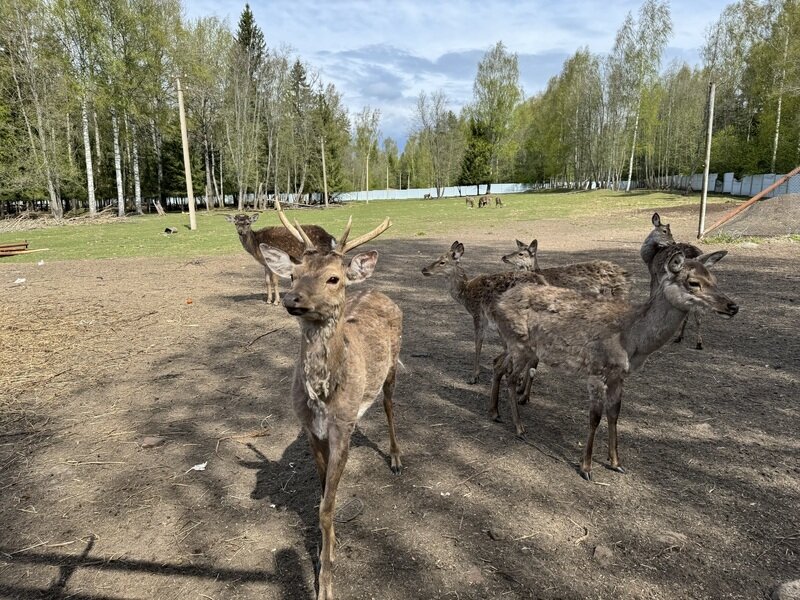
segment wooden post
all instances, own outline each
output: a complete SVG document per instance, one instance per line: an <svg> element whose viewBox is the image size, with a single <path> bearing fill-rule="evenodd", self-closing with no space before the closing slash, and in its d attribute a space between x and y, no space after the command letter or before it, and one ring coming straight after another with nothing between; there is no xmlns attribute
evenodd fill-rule
<svg viewBox="0 0 800 600"><path fill-rule="evenodd" d="M389 199L389 167L388 158L387 156L386 175L386 191L387 189L386 199Z"/></svg>
<svg viewBox="0 0 800 600"><path fill-rule="evenodd" d="M323 174L324 196L324 202L326 209L329 206L328 201L327 175L326 168L325 154L324 139L324 135L321 139L321 144L322 166Z"/></svg>
<svg viewBox="0 0 800 600"><path fill-rule="evenodd" d="M715 83L712 81L709 85L709 95L707 117L707 138L705 160L702 184L701 201L700 213L697 238L700 239L704 233L707 202L708 186L713 127L715 96Z"/></svg>
<svg viewBox="0 0 800 600"><path fill-rule="evenodd" d="M191 167L188 141L188 137L183 98L183 94L180 83L180 79L176 76L176 82L179 110L179 116L181 131L185 172L185 177L187 190L190 226L191 231L197 229L191 172Z"/></svg>
<svg viewBox="0 0 800 600"><path fill-rule="evenodd" d="M371 147L368 151L366 161L366 204L370 203L369 202L369 163L371 151Z"/></svg>

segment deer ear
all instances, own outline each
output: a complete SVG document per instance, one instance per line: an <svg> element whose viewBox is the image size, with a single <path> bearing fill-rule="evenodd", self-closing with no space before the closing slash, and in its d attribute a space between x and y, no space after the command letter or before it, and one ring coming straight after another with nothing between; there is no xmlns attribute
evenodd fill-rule
<svg viewBox="0 0 800 600"><path fill-rule="evenodd" d="M373 250L356 255L351 260L346 270L346 276L348 283L357 283L366 279L372 275L378 259L378 252Z"/></svg>
<svg viewBox="0 0 800 600"><path fill-rule="evenodd" d="M682 269L684 265L685 261L685 255L681 252L677 252L672 256L671 256L667 264L668 270L674 274L679 273Z"/></svg>
<svg viewBox="0 0 800 600"><path fill-rule="evenodd" d="M293 270L293 264L288 254L281 250L262 243L258 246L262 256L266 262L269 269L280 277L287 278L291 277Z"/></svg>
<svg viewBox="0 0 800 600"><path fill-rule="evenodd" d="M539 240L535 239L529 244L528 249L530 254L536 254L538 247L538 241Z"/></svg>
<svg viewBox="0 0 800 600"><path fill-rule="evenodd" d="M654 227L660 227L661 223L659 214L657 212L653 214L652 219L652 223Z"/></svg>
<svg viewBox="0 0 800 600"><path fill-rule="evenodd" d="M696 260L708 268L712 266L718 262L727 255L728 251L726 250L722 250L711 253L705 254L700 256L695 259Z"/></svg>
<svg viewBox="0 0 800 600"><path fill-rule="evenodd" d="M254 213L250 218L251 223L257 221L258 217L259 217L259 213Z"/></svg>
<svg viewBox="0 0 800 600"><path fill-rule="evenodd" d="M225 215L225 217L224 217L227 222L234 223L235 221L234 217L231 215Z"/></svg>
<svg viewBox="0 0 800 600"><path fill-rule="evenodd" d="M452 256L454 260L460 260L461 256L463 256L464 250L464 244L456 241L451 249Z"/></svg>
<svg viewBox="0 0 800 600"><path fill-rule="evenodd" d="M517 239L516 238L516 242L518 250L526 249L528 246L524 243Z"/></svg>
<svg viewBox="0 0 800 600"><path fill-rule="evenodd" d="M461 242L455 241L451 244L450 250L453 251L455 251L458 247L460 243Z"/></svg>

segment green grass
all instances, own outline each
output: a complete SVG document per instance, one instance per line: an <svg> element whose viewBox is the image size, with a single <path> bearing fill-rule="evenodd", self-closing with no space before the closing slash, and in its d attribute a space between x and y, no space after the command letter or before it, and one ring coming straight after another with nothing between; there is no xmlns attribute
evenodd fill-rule
<svg viewBox="0 0 800 600"><path fill-rule="evenodd" d="M386 215L392 219L393 227L385 233L385 237L423 237L479 227L491 227L510 222L557 218L567 218L634 209L697 203L696 198L660 192L636 193L610 192L605 190L585 193L545 193L510 195L503 197L505 207L466 210L463 199L384 201L374 201L369 204L354 203L328 210L287 211L291 218L297 217L301 223L317 223L338 237L351 214L354 221L353 234L357 235L375 227ZM48 252L2 258L0 263L92 259L135 257L189 257L232 254L242 250L232 225L222 217L231 211L209 213L197 211L198 229L193 232L188 229L188 215L170 214L164 217L152 216L130 217L122 221L59 227L18 232L0 233L0 243L28 240L32 249L49 248ZM262 215L256 227L278 224L277 216L271 211ZM162 235L166 226L178 227L179 233L172 235ZM725 199L710 199L721 203Z"/></svg>

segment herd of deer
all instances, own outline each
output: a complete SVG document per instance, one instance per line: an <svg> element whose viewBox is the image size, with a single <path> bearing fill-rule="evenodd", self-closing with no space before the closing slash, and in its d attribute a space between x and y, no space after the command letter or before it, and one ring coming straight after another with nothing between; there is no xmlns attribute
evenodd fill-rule
<svg viewBox="0 0 800 600"><path fill-rule="evenodd" d="M614 263L599 260L541 269L537 259L537 240L527 244L517 241L517 249L501 259L516 268L512 271L468 277L461 264L465 246L456 240L442 256L421 270L423 274L448 276L450 293L473 317L475 337L474 367L469 383L479 380L481 346L489 324L498 330L505 350L494 360L489 415L497 420L500 382L506 377L510 410L517 435L525 436L517 405L526 402L539 362L586 377L589 396L589 430L578 472L585 480L591 480L593 441L604 411L608 422L608 468L624 474L617 448L617 426L624 379L684 326L688 316L708 308L728 319L738 313L738 305L718 289L716 279L708 269L726 255L725 251L704 254L692 245L677 243L657 213L652 217L653 229L641 246L641 257L650 269L650 296L644 304L632 304L627 298L631 286L626 271ZM318 226L291 224L276 202L282 226L252 231L253 216L226 217L235 224L243 246L265 267L268 303L278 304L277 276L291 279L291 288L281 300L288 313L299 319L302 336L292 386L292 404L309 440L323 491L318 514L323 541L319 559L318 600L333 599L331 568L336 544L333 523L336 493L348 456L351 435L357 423L382 389L390 441L390 466L393 473L401 474L402 465L394 427L392 400L401 341L402 311L388 296L376 291L347 292L347 286L363 281L372 275L379 255L375 250L357 254L346 263L345 254L382 234L391 224L388 218L372 232L350 240L351 219L338 240Z"/></svg>
<svg viewBox="0 0 800 600"><path fill-rule="evenodd" d="M478 208L482 208L489 205L492 199L490 195L485 195L478 198ZM475 202L473 198L468 196L466 199L466 208L474 208ZM498 196L494 197L495 207L503 207L502 199Z"/></svg>

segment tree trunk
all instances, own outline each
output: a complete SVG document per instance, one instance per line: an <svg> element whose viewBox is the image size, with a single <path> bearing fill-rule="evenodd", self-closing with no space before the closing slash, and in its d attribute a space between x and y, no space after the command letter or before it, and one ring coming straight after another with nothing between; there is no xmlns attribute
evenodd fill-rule
<svg viewBox="0 0 800 600"><path fill-rule="evenodd" d="M101 149L100 142L99 129L96 110L93 110L93 120L95 137L96 165L94 165L98 172L97 173L98 177L100 176L102 159L101 158Z"/></svg>
<svg viewBox="0 0 800 600"><path fill-rule="evenodd" d="M627 184L626 188L626 192L630 191L635 150L636 146L640 113L640 105L638 105L636 115L634 127L634 133L633 138L630 158L629 165L629 171Z"/></svg>
<svg viewBox="0 0 800 600"><path fill-rule="evenodd" d="M119 126L115 109L111 110L112 129L115 173L117 192L118 216L122 218L125 214L125 207L122 174L122 164L119 140Z"/></svg>
<svg viewBox="0 0 800 600"><path fill-rule="evenodd" d="M141 215L142 213L142 201L138 146L136 124L132 121L130 125L132 142L132 167L134 183L135 208L136 214Z"/></svg>
<svg viewBox="0 0 800 600"><path fill-rule="evenodd" d="M154 119L151 119L151 124L153 144L156 155L157 177L157 207L161 207L163 188L163 175L162 152L162 142L160 134L157 129Z"/></svg>
<svg viewBox="0 0 800 600"><path fill-rule="evenodd" d="M94 185L93 162L92 157L87 108L86 95L82 97L81 109L82 111L82 123L85 159L86 167L87 185L88 207L90 216L95 215L97 210Z"/></svg>
<svg viewBox="0 0 800 600"><path fill-rule="evenodd" d="M216 204L219 208L223 208L223 201L220 195L219 189L217 184L216 171L215 156L215 152L212 138L211 142L210 153L211 167L211 171L213 190L214 196L216 200Z"/></svg>
<svg viewBox="0 0 800 600"><path fill-rule="evenodd" d="M74 151L73 149L72 130L71 121L69 112L67 112L66 117L66 134L68 153L68 159L70 168L74 167L74 159L73 155Z"/></svg>
<svg viewBox="0 0 800 600"><path fill-rule="evenodd" d="M775 173L781 122L782 107L782 103L786 73L786 62L788 54L788 44L789 38L787 33L785 40L783 59L779 89L777 109L775 130L771 162L771 173Z"/></svg>
<svg viewBox="0 0 800 600"><path fill-rule="evenodd" d="M205 191L206 210L209 211L212 203L211 194L212 187L211 178L211 169L209 153L209 145L207 132L204 130L204 161L206 178Z"/></svg>

